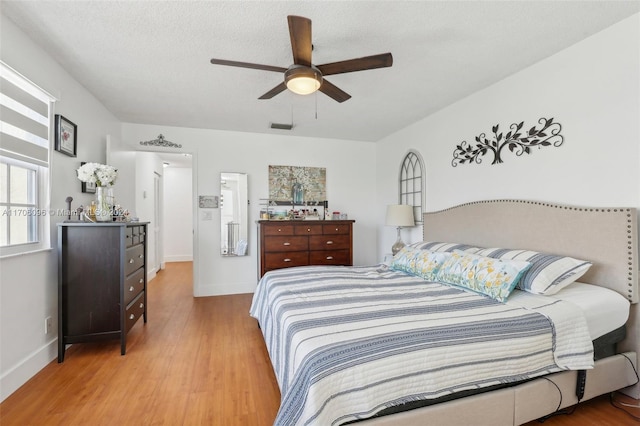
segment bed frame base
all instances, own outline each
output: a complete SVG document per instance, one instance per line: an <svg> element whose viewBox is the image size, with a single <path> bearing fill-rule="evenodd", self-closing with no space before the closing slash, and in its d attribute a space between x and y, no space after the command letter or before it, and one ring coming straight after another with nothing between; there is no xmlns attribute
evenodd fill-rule
<svg viewBox="0 0 640 426"><path fill-rule="evenodd" d="M452 426L485 425L497 426L520 425L553 413L557 410L575 405L578 401L575 393L576 389L577 371L565 371L543 377L515 386L400 413L366 420L357 425L378 426L398 425L409 426L423 426L427 424ZM587 371L586 389L583 401L617 390L622 386L632 386L638 382L635 352L627 352L596 361L593 369Z"/></svg>

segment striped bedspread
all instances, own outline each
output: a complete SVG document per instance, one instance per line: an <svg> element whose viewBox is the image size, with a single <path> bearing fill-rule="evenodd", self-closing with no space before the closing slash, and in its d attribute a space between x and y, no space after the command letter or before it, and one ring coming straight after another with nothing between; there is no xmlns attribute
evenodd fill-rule
<svg viewBox="0 0 640 426"><path fill-rule="evenodd" d="M377 266L365 267L310 266L277 270L264 274L255 292L250 312L259 322L281 392L281 405L274 424L283 426L298 425L335 425L372 416L383 409L412 401L435 398L459 391L518 381L565 369L587 369L593 366L592 346L584 317L571 303L535 296L530 300L523 291L503 304L486 297Z"/></svg>

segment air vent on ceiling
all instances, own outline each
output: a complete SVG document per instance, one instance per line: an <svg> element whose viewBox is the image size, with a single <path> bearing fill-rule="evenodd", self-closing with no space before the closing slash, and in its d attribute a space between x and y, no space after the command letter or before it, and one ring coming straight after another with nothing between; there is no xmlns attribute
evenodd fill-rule
<svg viewBox="0 0 640 426"><path fill-rule="evenodd" d="M274 123L271 123L270 126L273 129L287 130L291 130L293 126L293 124Z"/></svg>

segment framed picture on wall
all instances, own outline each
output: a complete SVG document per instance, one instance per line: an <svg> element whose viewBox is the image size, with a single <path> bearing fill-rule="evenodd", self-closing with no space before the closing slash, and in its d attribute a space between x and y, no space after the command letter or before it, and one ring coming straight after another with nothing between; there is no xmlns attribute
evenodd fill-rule
<svg viewBox="0 0 640 426"><path fill-rule="evenodd" d="M76 157L77 147L77 125L72 122L61 115L55 114L55 150L72 157Z"/></svg>
<svg viewBox="0 0 640 426"><path fill-rule="evenodd" d="M96 191L96 183L94 182L81 182L81 191L84 193L95 193ZM87 163L85 162L81 162L81 166Z"/></svg>

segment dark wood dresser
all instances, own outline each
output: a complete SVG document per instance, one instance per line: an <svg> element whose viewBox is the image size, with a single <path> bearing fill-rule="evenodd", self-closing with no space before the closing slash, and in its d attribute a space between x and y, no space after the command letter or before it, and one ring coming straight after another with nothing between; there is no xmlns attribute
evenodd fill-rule
<svg viewBox="0 0 640 426"><path fill-rule="evenodd" d="M259 277L271 270L295 266L318 265L341 265L352 266L353 260L353 220L309 221L286 221L258 220Z"/></svg>
<svg viewBox="0 0 640 426"><path fill-rule="evenodd" d="M63 362L67 344L120 338L122 356L126 351L126 334L142 316L147 323L147 308L146 239L147 223L97 223L67 222L58 224L58 362Z"/></svg>

